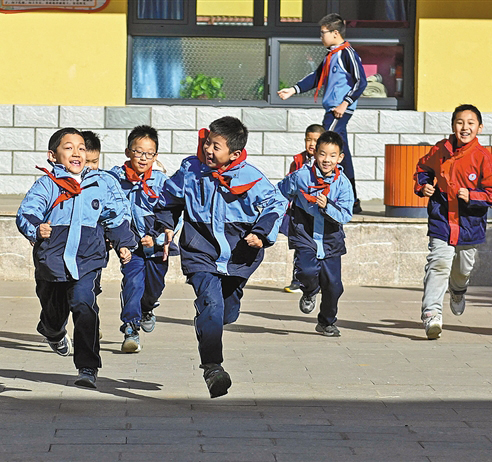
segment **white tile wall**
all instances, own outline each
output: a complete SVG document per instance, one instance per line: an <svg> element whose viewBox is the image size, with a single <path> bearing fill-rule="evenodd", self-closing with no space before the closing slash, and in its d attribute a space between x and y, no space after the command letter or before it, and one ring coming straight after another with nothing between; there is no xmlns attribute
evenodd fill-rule
<svg viewBox="0 0 492 462"><path fill-rule="evenodd" d="M170 175L178 168L184 158L196 153L198 128L206 127L215 119L227 115L241 118L250 131L247 148L250 161L275 182L287 172L293 156L304 150L304 133L307 126L313 123L321 123L324 113L323 109L303 108L267 108L160 106L139 107L137 113L129 108L119 108L56 106L22 106L0 105L0 194L25 193L39 174L34 165L48 166L45 160L49 137L60 127L69 126L92 129L100 135L102 141L103 169L126 162L124 151L132 120L136 117L150 117L151 125L158 129L160 141L159 158ZM362 200L383 199L384 161L384 144L432 144L449 135L451 113L379 110L368 110L358 109L348 124L348 141L353 155L359 196ZM492 113L487 113L483 115L484 129L478 140L484 145L491 144L492 124ZM108 113L116 116L106 120Z"/></svg>

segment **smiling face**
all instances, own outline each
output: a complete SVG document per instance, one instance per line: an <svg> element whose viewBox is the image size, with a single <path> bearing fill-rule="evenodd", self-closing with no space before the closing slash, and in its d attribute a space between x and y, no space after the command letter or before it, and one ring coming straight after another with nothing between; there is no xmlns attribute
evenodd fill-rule
<svg viewBox="0 0 492 462"><path fill-rule="evenodd" d="M219 169L228 165L239 157L241 153L239 150L231 153L227 145L227 141L223 136L210 132L203 146L203 152L205 160L205 164L212 169Z"/></svg>
<svg viewBox="0 0 492 462"><path fill-rule="evenodd" d="M130 149L126 148L125 153L130 160L130 162L133 169L139 176L149 170L157 157L156 149L156 145L154 141L147 137L142 138L138 138L133 141Z"/></svg>
<svg viewBox="0 0 492 462"><path fill-rule="evenodd" d="M80 174L86 165L86 150L83 137L77 134L65 134L62 138L55 152L53 151L48 151L48 159L52 162L63 165L69 173Z"/></svg>
<svg viewBox="0 0 492 462"><path fill-rule="evenodd" d="M305 141L305 149L309 156L313 156L315 154L317 141L321 134L322 133L314 132L309 132L306 134Z"/></svg>
<svg viewBox="0 0 492 462"><path fill-rule="evenodd" d="M318 167L324 176L330 175L334 170L337 164L339 164L344 159L344 154L340 152L340 149L338 145L330 143L321 143L318 148L315 154L315 160Z"/></svg>
<svg viewBox="0 0 492 462"><path fill-rule="evenodd" d="M470 110L464 110L464 111L457 113L454 120L452 124L453 132L457 140L458 148L472 141L482 130L483 125L480 124L476 114Z"/></svg>

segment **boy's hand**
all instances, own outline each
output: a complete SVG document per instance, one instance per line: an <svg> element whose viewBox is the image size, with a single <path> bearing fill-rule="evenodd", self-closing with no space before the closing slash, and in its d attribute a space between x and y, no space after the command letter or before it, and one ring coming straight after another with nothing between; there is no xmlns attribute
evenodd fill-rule
<svg viewBox="0 0 492 462"><path fill-rule="evenodd" d="M470 193L468 189L466 188L460 188L457 195L458 198L463 200L465 203L469 203L470 199Z"/></svg>
<svg viewBox="0 0 492 462"><path fill-rule="evenodd" d="M429 184L425 184L423 188L422 187L422 192L425 197L430 197L434 194L435 190L435 188L433 185Z"/></svg>
<svg viewBox="0 0 492 462"><path fill-rule="evenodd" d="M319 194L316 201L318 206L321 208L326 208L326 207L328 203L328 197L323 194Z"/></svg>
<svg viewBox="0 0 492 462"><path fill-rule="evenodd" d="M333 109L332 108L333 115L334 113L335 118L341 118L344 114L348 106L348 103L345 101L343 101L340 105Z"/></svg>
<svg viewBox="0 0 492 462"><path fill-rule="evenodd" d="M258 249L263 247L263 242L256 234L250 233L244 238L247 243L250 247L257 248L259 248Z"/></svg>
<svg viewBox="0 0 492 462"><path fill-rule="evenodd" d="M42 239L47 239L50 237L52 229L50 225L51 223L51 221L46 222L48 223L44 223L40 224L39 229L39 233Z"/></svg>
<svg viewBox="0 0 492 462"><path fill-rule="evenodd" d="M163 261L166 261L169 255L169 249L170 243L171 243L174 236L174 231L169 229L165 229L164 232L166 236L166 240L163 247Z"/></svg>
<svg viewBox="0 0 492 462"><path fill-rule="evenodd" d="M278 96L283 100L285 100L289 98L295 94L295 90L294 87L289 87L291 88L285 88L277 92Z"/></svg>
<svg viewBox="0 0 492 462"><path fill-rule="evenodd" d="M141 243L143 247L145 247L149 248L154 246L154 241L152 237L148 235L146 235L141 239Z"/></svg>
<svg viewBox="0 0 492 462"><path fill-rule="evenodd" d="M128 248L124 247L122 247L119 252L120 260L120 262L124 265L128 263L131 259L132 258L132 254L130 250Z"/></svg>

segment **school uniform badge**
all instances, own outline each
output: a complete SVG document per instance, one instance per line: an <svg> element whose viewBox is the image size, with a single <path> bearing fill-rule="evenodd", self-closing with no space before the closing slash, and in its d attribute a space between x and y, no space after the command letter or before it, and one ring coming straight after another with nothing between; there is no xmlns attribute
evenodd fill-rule
<svg viewBox="0 0 492 462"><path fill-rule="evenodd" d="M470 173L468 177L470 181L472 181L476 180L477 176L475 173Z"/></svg>
<svg viewBox="0 0 492 462"><path fill-rule="evenodd" d="M93 209L96 210L100 209L99 208L100 203L98 199L94 199L91 204Z"/></svg>

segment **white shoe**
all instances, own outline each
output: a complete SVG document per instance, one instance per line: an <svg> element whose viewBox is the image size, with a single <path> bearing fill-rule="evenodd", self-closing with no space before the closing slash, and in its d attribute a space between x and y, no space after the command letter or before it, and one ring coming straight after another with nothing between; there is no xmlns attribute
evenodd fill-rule
<svg viewBox="0 0 492 462"><path fill-rule="evenodd" d="M464 293L462 294L457 294L453 292L451 288L449 288L450 298L450 306L451 310L454 315L458 316L462 315L465 309L465 297Z"/></svg>
<svg viewBox="0 0 492 462"><path fill-rule="evenodd" d="M430 314L426 316L423 321L424 326L427 337L430 340L439 339L442 331L442 316L437 314L436 315Z"/></svg>

